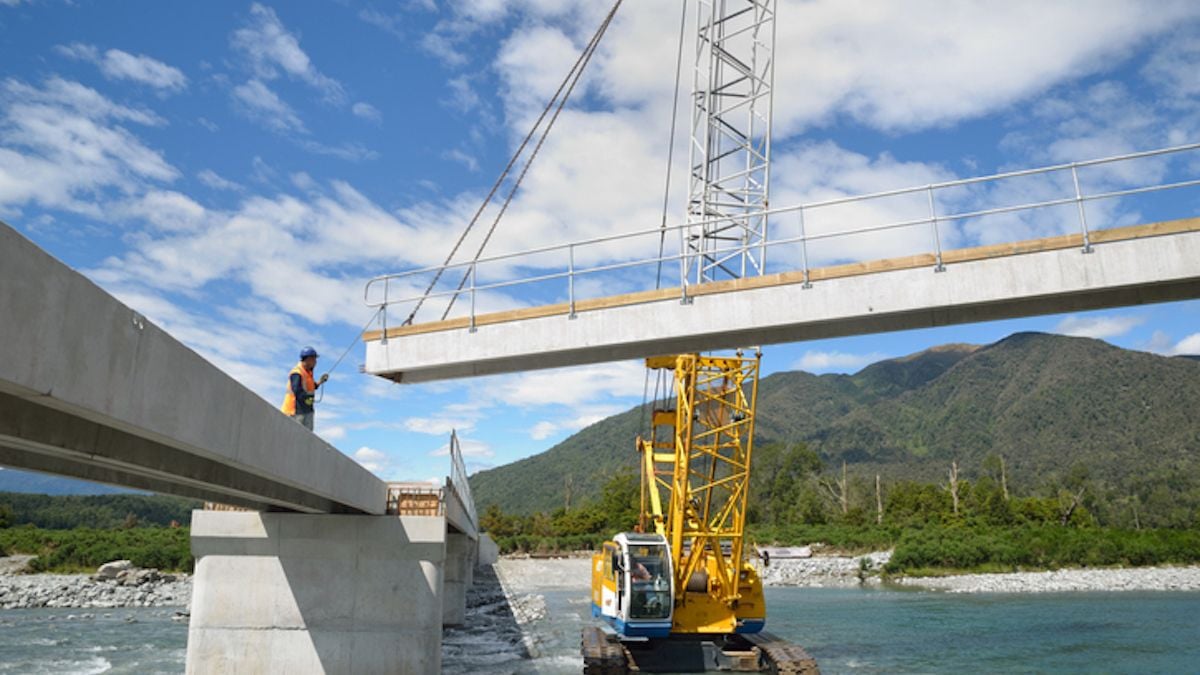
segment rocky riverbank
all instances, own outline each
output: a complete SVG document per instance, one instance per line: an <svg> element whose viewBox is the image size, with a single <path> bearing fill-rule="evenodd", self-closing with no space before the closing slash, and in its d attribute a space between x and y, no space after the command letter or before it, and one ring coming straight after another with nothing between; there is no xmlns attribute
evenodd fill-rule
<svg viewBox="0 0 1200 675"><path fill-rule="evenodd" d="M878 574L891 557L890 550L857 556L816 555L806 558L771 559L770 564L760 568L764 584L769 586L818 587L845 587L866 583L879 584Z"/></svg>
<svg viewBox="0 0 1200 675"><path fill-rule="evenodd" d="M157 570L135 568L126 560L105 564L93 575L31 574L0 574L0 609L51 608L121 608L144 607L186 607L190 604L192 581L187 575L163 574Z"/></svg>
<svg viewBox="0 0 1200 675"><path fill-rule="evenodd" d="M1026 593L1128 591L1200 591L1200 566L1111 569L1069 569L1041 572L1024 572L997 574L971 574L942 577L919 577L892 579L892 583L954 593Z"/></svg>

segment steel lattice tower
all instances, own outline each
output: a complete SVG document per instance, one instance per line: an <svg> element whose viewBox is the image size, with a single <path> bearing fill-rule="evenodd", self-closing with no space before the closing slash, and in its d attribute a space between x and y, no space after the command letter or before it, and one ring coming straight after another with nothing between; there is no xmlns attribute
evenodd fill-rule
<svg viewBox="0 0 1200 675"><path fill-rule="evenodd" d="M698 11L693 76L689 190L685 230L681 230L681 273L683 285L725 278L737 278L764 273L765 265L770 154L771 120L776 0L697 0Z"/></svg>

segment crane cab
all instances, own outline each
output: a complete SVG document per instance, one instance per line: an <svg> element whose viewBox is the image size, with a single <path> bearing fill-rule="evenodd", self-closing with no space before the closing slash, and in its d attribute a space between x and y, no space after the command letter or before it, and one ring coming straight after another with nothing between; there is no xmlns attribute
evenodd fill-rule
<svg viewBox="0 0 1200 675"><path fill-rule="evenodd" d="M665 537L657 534L621 533L606 543L592 558L592 615L603 619L618 633L625 637L663 638L671 634L674 592L670 550Z"/></svg>

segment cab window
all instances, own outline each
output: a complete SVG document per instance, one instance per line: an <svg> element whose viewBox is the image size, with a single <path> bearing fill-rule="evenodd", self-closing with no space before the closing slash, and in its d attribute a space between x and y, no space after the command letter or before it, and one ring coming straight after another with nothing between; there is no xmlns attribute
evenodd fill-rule
<svg viewBox="0 0 1200 675"><path fill-rule="evenodd" d="M666 547L661 545L635 545L629 547L629 574L631 591L630 619L669 619L672 600Z"/></svg>

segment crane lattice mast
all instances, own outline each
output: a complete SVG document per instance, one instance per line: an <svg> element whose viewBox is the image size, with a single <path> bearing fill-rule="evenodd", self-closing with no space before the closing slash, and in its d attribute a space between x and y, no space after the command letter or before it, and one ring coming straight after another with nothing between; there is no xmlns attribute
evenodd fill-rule
<svg viewBox="0 0 1200 675"><path fill-rule="evenodd" d="M698 0L692 103L689 191L685 229L681 230L681 281L684 286L724 278L740 278L764 273L768 219L765 214L768 204L776 0Z"/></svg>

